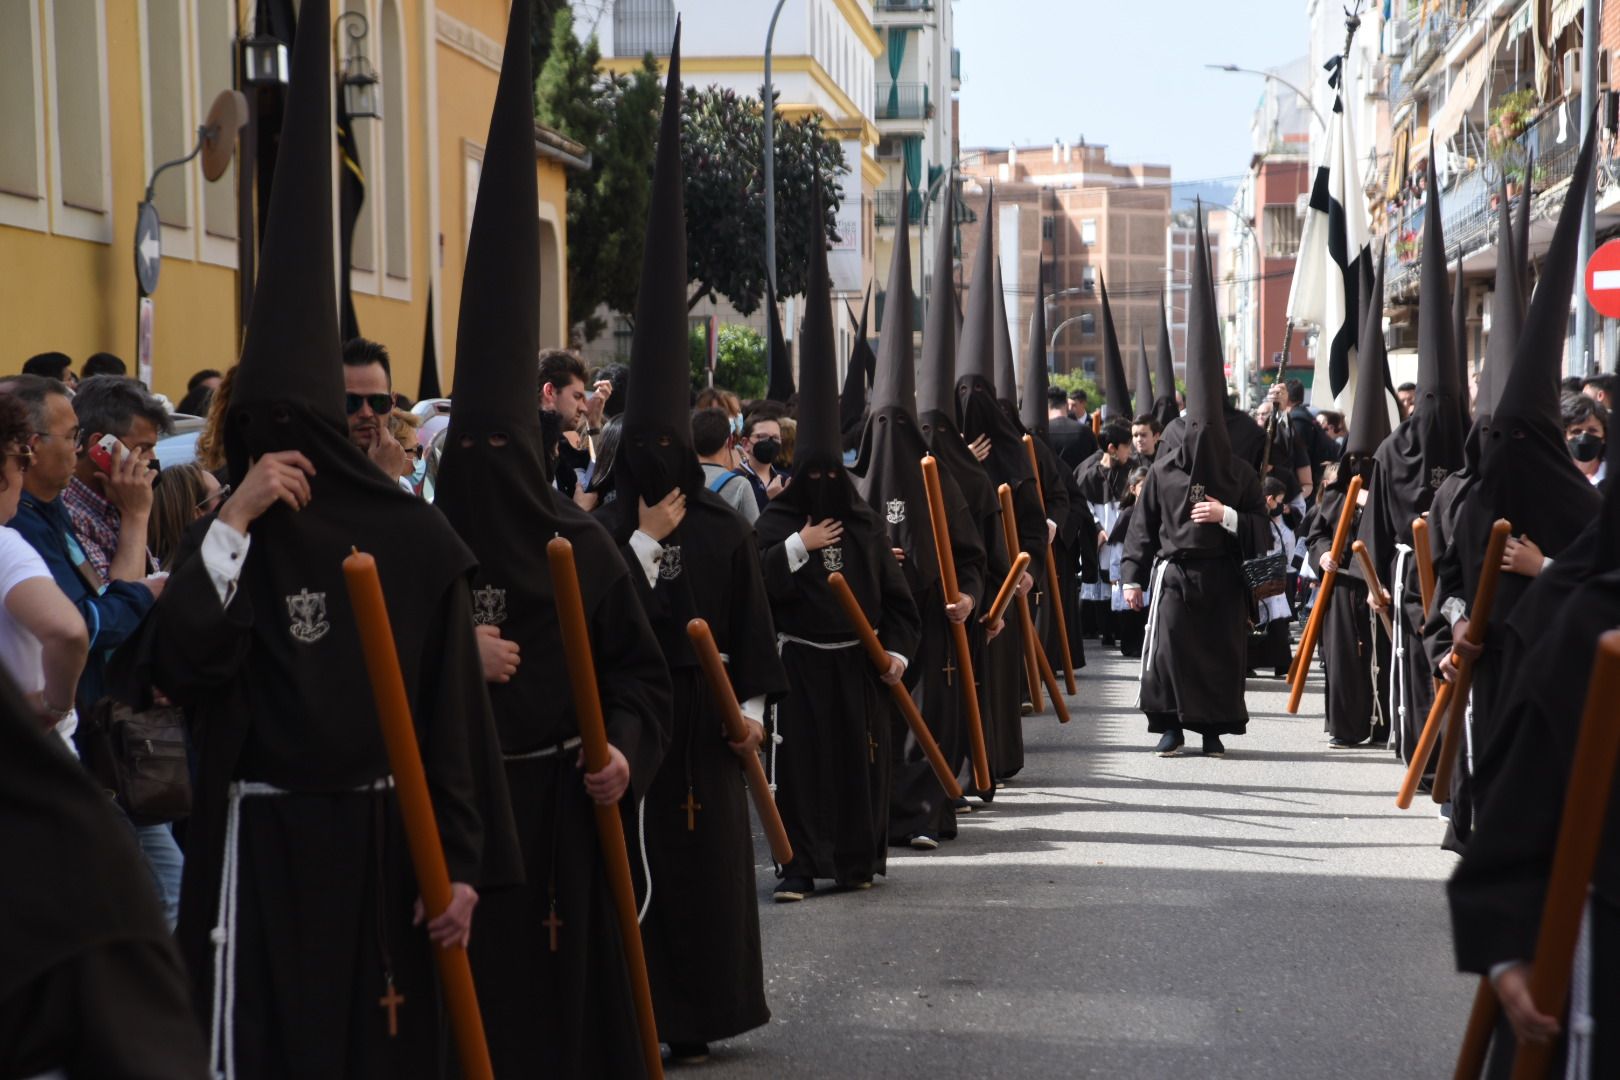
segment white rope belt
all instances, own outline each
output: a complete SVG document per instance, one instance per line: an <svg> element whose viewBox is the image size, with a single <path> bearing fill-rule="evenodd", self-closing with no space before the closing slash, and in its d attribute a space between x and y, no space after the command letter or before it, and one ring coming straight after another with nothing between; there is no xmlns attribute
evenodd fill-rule
<svg viewBox="0 0 1620 1080"><path fill-rule="evenodd" d="M1407 701L1407 674L1405 661L1408 645L1407 631L1403 613L1406 568L1413 549L1407 544L1397 544L1397 556L1392 587L1391 615L1395 633L1392 642L1392 661L1390 677L1390 699L1396 711L1395 722L1391 723L1388 744L1400 754L1404 749L1404 729L1408 714Z"/></svg>
<svg viewBox="0 0 1620 1080"><path fill-rule="evenodd" d="M518 762L547 759L582 745L581 737L575 736L555 745L528 752L516 754L502 754L503 761L510 762Z"/></svg>
<svg viewBox="0 0 1620 1080"><path fill-rule="evenodd" d="M1134 707L1140 709L1142 705L1142 685L1153 662L1155 650L1156 632L1162 588L1162 578L1169 564L1167 560L1159 560L1154 565L1150 573L1149 590L1149 607L1145 630L1146 645L1139 663L1139 676L1138 693Z"/></svg>
<svg viewBox="0 0 1620 1080"><path fill-rule="evenodd" d="M264 782L236 781L229 785L225 843L216 924L209 936L214 949L210 1066L214 1077L235 1080L234 1023L237 909L239 876L240 812L243 799L259 797L276 797L297 794ZM393 790L394 777L390 775L352 789L356 793L369 793Z"/></svg>
<svg viewBox="0 0 1620 1080"><path fill-rule="evenodd" d="M858 647L862 643L858 640L853 640L829 643L817 642L779 632L777 636L779 655L783 645L789 643L801 645L824 651L835 651Z"/></svg>

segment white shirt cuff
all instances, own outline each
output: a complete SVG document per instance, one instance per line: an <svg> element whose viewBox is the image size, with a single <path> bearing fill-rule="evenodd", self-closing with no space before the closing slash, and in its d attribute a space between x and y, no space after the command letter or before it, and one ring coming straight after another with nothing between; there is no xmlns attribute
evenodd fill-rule
<svg viewBox="0 0 1620 1080"><path fill-rule="evenodd" d="M1538 573L1544 573L1554 565L1554 560L1552 557L1543 555L1543 563Z"/></svg>
<svg viewBox="0 0 1620 1080"><path fill-rule="evenodd" d="M764 724L766 719L766 696L758 695L740 703L740 711L745 718Z"/></svg>
<svg viewBox="0 0 1620 1080"><path fill-rule="evenodd" d="M901 663L904 668L909 668L909 660L903 655L891 650L886 650L887 655Z"/></svg>
<svg viewBox="0 0 1620 1080"><path fill-rule="evenodd" d="M809 561L809 552L804 543L800 534L796 532L788 537L784 544L790 572L795 573Z"/></svg>
<svg viewBox="0 0 1620 1080"><path fill-rule="evenodd" d="M1221 524L1223 529L1236 536L1237 530L1238 516L1236 510L1230 506L1223 506L1223 515Z"/></svg>
<svg viewBox="0 0 1620 1080"><path fill-rule="evenodd" d="M1454 627L1456 622L1466 614L1466 605L1460 597L1447 597L1441 605L1441 612L1449 624Z"/></svg>
<svg viewBox="0 0 1620 1080"><path fill-rule="evenodd" d="M223 608L228 606L236 592L239 577L251 542L249 537L216 518L206 533L200 549L200 553Z"/></svg>
<svg viewBox="0 0 1620 1080"><path fill-rule="evenodd" d="M1501 975L1508 970L1522 963L1522 961L1516 960L1508 960L1493 965L1489 970L1488 975L1488 979L1493 989L1497 987L1498 980Z"/></svg>
<svg viewBox="0 0 1620 1080"><path fill-rule="evenodd" d="M641 568L646 576L649 587L656 587L660 561L664 552L664 546L639 529L630 535L629 545L636 556Z"/></svg>

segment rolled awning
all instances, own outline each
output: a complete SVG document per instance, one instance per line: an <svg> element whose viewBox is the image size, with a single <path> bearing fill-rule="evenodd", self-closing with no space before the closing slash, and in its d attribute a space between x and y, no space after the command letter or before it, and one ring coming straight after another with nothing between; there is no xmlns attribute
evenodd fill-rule
<svg viewBox="0 0 1620 1080"><path fill-rule="evenodd" d="M1513 24L1512 19L1502 25L1492 34L1485 47L1471 55L1452 83L1451 90L1446 101L1433 115L1429 133L1437 144L1444 143L1455 134L1468 110L1475 104L1488 79L1495 56Z"/></svg>

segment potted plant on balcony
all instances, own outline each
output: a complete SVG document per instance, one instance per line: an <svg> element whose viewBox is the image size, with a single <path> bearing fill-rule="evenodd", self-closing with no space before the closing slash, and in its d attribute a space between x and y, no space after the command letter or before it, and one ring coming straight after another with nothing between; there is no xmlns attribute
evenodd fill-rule
<svg viewBox="0 0 1620 1080"><path fill-rule="evenodd" d="M1529 87L1504 95L1491 111L1491 120L1487 133L1487 147L1490 160L1501 170L1508 183L1510 197L1515 197L1523 181L1527 159L1526 149L1520 140L1530 125L1537 102L1535 91Z"/></svg>

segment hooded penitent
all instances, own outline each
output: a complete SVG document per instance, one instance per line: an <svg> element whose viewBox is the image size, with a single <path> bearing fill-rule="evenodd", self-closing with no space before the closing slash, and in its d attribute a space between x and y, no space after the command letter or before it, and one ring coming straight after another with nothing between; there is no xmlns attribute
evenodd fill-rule
<svg viewBox="0 0 1620 1080"><path fill-rule="evenodd" d="M987 436L992 446L984 467L994 483L1017 484L1034 476L1021 441L1021 432L999 403L994 382L997 342L995 309L998 303L994 266L995 224L994 189L989 194L983 229L975 259L956 359L956 412L961 433L970 443Z"/></svg>
<svg viewBox="0 0 1620 1080"><path fill-rule="evenodd" d="M1045 285L1044 262L1038 266L1037 285L1024 361L1024 381L1019 413L1023 429L1045 440L1049 430L1049 418L1047 400L1049 385L1046 356L1047 334L1045 312Z"/></svg>
<svg viewBox="0 0 1620 1080"><path fill-rule="evenodd" d="M1459 253L1455 281L1452 287L1452 335L1455 352L1454 375L1459 416L1464 439L1472 423L1471 386L1467 337L1467 290L1461 255Z"/></svg>
<svg viewBox="0 0 1620 1080"><path fill-rule="evenodd" d="M1179 417L1180 409L1176 401L1174 360L1172 349L1172 343L1164 301L1160 299L1160 328L1155 358L1156 378L1156 394L1153 411L1163 429L1167 429L1171 421Z"/></svg>
<svg viewBox="0 0 1620 1080"><path fill-rule="evenodd" d="M547 482L537 401L540 275L527 3L513 3L508 42L491 121L468 248L456 340L457 359L450 416L435 503L476 552L475 597L500 597L498 618L492 607L478 612L478 621L499 624L503 636L529 649L541 641L558 641L544 541L558 534L571 539L587 605L624 572L599 530ZM490 685L505 746L538 746L542 735L533 728L568 688L555 684L537 655L508 683ZM683 348L687 341L683 309L678 340ZM652 199L657 206L660 192L655 182Z"/></svg>
<svg viewBox="0 0 1620 1080"><path fill-rule="evenodd" d="M1385 258L1381 250L1366 317L1358 341L1355 402L1348 429L1345 447L1345 459L1355 459L1365 466L1371 463L1372 456L1391 432L1390 403L1386 390L1388 379L1387 353L1382 328L1384 313L1383 293ZM1353 469L1345 468L1340 470L1341 483L1347 483Z"/></svg>
<svg viewBox="0 0 1620 1080"><path fill-rule="evenodd" d="M310 505L298 512L275 506L253 524L254 549L244 568L241 589L265 615L253 626L264 663L281 672L274 684L285 695L289 716L307 716L303 703L320 701L341 712L349 699L355 716L370 715L370 688L352 677L363 668L356 636L333 633L320 650L308 650L287 634L287 622L268 615L304 590L326 592L326 618L336 626L352 622L340 575L341 561L357 544L375 556L399 624L428 618L412 597L436 604L451 581L471 569L473 557L436 514L405 493L350 443L343 409L344 393L333 265L331 80L330 54L320 33L297 38L255 297L227 414L226 451L234 482L241 483L253 459L274 451L299 450L314 464ZM374 727L352 732L349 760L337 753L320 759L329 776L366 780L378 734ZM327 0L311 0L302 16L307 26L325 26L329 7Z"/></svg>
<svg viewBox="0 0 1620 1080"><path fill-rule="evenodd" d="M1530 249L1530 231L1535 163L1534 152L1530 151L1527 159L1514 219L1514 253L1519 274L1519 293L1521 305L1527 308L1532 294L1532 273L1533 261ZM1507 202L1504 195L1501 205L1506 206Z"/></svg>
<svg viewBox="0 0 1620 1080"><path fill-rule="evenodd" d="M912 285L907 204L903 191L886 293L877 370L872 391L870 413L861 442L857 470L863 478L856 484L862 498L887 524L891 546L908 552L906 570L915 595L938 579L939 569L927 497L920 464L928 449L916 411L911 293Z"/></svg>
<svg viewBox="0 0 1620 1080"><path fill-rule="evenodd" d="M1151 372L1144 335L1139 327L1139 351L1137 365L1136 416L1147 416L1152 412L1155 399Z"/></svg>
<svg viewBox="0 0 1620 1080"><path fill-rule="evenodd" d="M1425 219L1420 285L1417 390L1412 414L1403 420L1378 456L1381 496L1395 513L1396 536L1404 541L1409 535L1411 519L1429 508L1435 491L1446 476L1462 467L1464 434L1457 400L1463 395L1459 382L1445 251L1445 240L1439 200L1430 200ZM1429 191L1439 191L1432 152L1428 164Z"/></svg>
<svg viewBox="0 0 1620 1080"><path fill-rule="evenodd" d="M1129 422L1132 418L1132 408L1123 359L1115 327L1105 281L1099 276L1099 290L1101 298L1104 341L1105 379L1104 391L1105 403L1104 421L1119 418Z"/></svg>
<svg viewBox="0 0 1620 1080"><path fill-rule="evenodd" d="M1176 469L1186 475L1194 490L1230 505L1241 494L1224 413L1226 400L1219 327L1201 205L1196 229L1196 249L1189 295L1188 352L1186 368L1186 413L1183 418L1183 436L1173 455Z"/></svg>
<svg viewBox="0 0 1620 1080"><path fill-rule="evenodd" d="M840 397L840 426L844 449L849 450L858 446L862 436L868 407L868 392L873 382L876 360L867 338L868 316L870 308L870 288L865 298Z"/></svg>
<svg viewBox="0 0 1620 1080"><path fill-rule="evenodd" d="M1480 479L1463 510L1458 529L1459 544L1470 538L1480 541L1495 517L1508 518L1518 535L1527 535L1554 558L1597 514L1598 496L1572 460L1565 442L1560 408L1559 381L1570 300L1576 276L1581 206L1591 180L1594 152L1594 133L1589 134L1575 168L1560 216L1509 370L1499 385L1493 375L1493 410L1481 453Z"/></svg>
<svg viewBox="0 0 1620 1080"><path fill-rule="evenodd" d="M996 513L996 496L984 469L965 444L956 417L956 361L960 314L950 271L953 259L952 228L944 227L935 230L934 267L934 271L925 327L917 397L917 409L922 432L932 452L944 462L945 468L957 481L975 514ZM952 222L955 208L954 184L946 183L939 221Z"/></svg>
<svg viewBox="0 0 1620 1080"><path fill-rule="evenodd" d="M703 473L692 446L686 296L686 230L681 159L679 32L670 59L652 183L650 188L642 270L638 292L617 481L619 522L611 531L623 543L636 528L638 500L654 505L678 486L689 498L704 486Z"/></svg>
<svg viewBox="0 0 1620 1080"><path fill-rule="evenodd" d="M994 262L993 342L995 363L996 398L1013 426L1021 435L1025 433L1018 407L1018 387L1014 351L1006 309L1005 294L999 257Z"/></svg>
<svg viewBox="0 0 1620 1080"><path fill-rule="evenodd" d="M767 399L785 403L793 397L795 390L791 358L783 333L777 301L773 286L767 281L766 303L769 323L769 380L767 392Z"/></svg>

